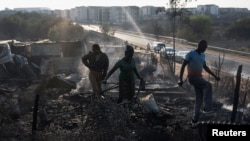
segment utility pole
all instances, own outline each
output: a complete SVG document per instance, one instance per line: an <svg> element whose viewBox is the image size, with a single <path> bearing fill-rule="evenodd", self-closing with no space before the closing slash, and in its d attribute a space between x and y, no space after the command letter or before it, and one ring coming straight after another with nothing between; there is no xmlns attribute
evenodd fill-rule
<svg viewBox="0 0 250 141"><path fill-rule="evenodd" d="M175 39L176 33L175 35L176 29L176 9L177 5L176 7L177 3L176 5L176 0L174 2L174 10L173 25L173 46L174 52L172 60L173 65L172 63L173 67L173 74L175 74L175 68L176 70L175 61L175 52L176 48L175 50L176 47L175 46L176 42L175 44Z"/></svg>
<svg viewBox="0 0 250 141"><path fill-rule="evenodd" d="M171 58L171 62L172 70L173 74L175 74L176 68L175 58L176 54L176 17L178 16L182 16L183 12L182 9L176 9L180 6L183 6L189 2L193 1L191 0L188 1L186 0L181 4L181 0L169 0L169 2L171 9L171 17L173 21L173 46L174 52L172 60Z"/></svg>
<svg viewBox="0 0 250 141"><path fill-rule="evenodd" d="M172 71L174 75L175 73L175 68L176 70L175 61L175 50L176 46L175 43L176 45L175 39L176 33L175 35L176 29L176 15L177 9L176 11L177 5L177 1L179 0L170 0L169 3L170 1L170 5L173 10L172 19L173 17L173 40L172 38L173 42L173 46L174 52L172 59L171 57L171 61Z"/></svg>

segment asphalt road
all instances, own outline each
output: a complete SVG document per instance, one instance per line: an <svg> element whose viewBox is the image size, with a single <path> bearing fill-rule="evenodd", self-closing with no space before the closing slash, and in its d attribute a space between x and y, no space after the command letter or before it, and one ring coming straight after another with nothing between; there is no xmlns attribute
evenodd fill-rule
<svg viewBox="0 0 250 141"><path fill-rule="evenodd" d="M231 54L226 54L225 52L224 60L222 66L222 71L225 72L235 75L237 74L237 70L240 64L241 65L243 66L242 73L242 77L246 78L250 77L250 58L244 58L240 56L236 56ZM123 40L125 40L129 42L130 43L146 48L147 43L155 40L156 39L148 38L143 36L133 35L125 33L120 32L116 32L114 36ZM215 67L216 65L215 66L216 62L218 65L219 61L219 55L222 61L223 57L223 53L212 51L209 50L209 48L206 52L207 62L207 64L211 66L211 67ZM176 45L176 50L189 50L195 47L191 47L187 45L182 45L178 43Z"/></svg>

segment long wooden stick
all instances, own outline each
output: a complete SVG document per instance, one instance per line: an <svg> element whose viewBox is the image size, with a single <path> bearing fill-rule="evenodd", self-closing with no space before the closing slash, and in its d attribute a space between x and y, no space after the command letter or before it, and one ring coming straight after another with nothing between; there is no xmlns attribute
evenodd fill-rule
<svg viewBox="0 0 250 141"><path fill-rule="evenodd" d="M237 112L238 103L239 95L240 88L241 78L242 66L241 64L238 68L236 79L236 85L234 95L233 108L231 118L231 122L235 122L235 120Z"/></svg>

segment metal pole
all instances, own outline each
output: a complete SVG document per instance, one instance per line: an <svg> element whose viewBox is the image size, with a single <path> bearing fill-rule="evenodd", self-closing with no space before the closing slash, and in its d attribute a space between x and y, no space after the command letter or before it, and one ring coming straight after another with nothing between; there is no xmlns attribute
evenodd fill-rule
<svg viewBox="0 0 250 141"><path fill-rule="evenodd" d="M173 72L175 75L175 32L176 24L175 26L176 22L176 4L177 6L176 0L174 2L174 13L173 17L174 15L173 19L174 17L173 21L174 19L173 23L174 21L173 26L173 46L174 52L172 60L173 66Z"/></svg>

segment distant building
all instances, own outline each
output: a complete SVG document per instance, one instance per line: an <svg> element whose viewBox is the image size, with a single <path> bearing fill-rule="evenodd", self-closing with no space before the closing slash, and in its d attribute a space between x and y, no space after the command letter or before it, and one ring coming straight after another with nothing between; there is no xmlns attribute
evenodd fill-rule
<svg viewBox="0 0 250 141"><path fill-rule="evenodd" d="M212 5L214 4L210 5L198 5L197 8L197 14L201 14L199 13L210 15L218 15L219 13L219 7L216 5Z"/></svg>
<svg viewBox="0 0 250 141"><path fill-rule="evenodd" d="M88 7L82 6L80 7L76 7L76 21L79 22L85 22L85 24L88 20Z"/></svg>
<svg viewBox="0 0 250 141"><path fill-rule="evenodd" d="M249 13L249 10L246 8L220 8L219 10L220 14L231 13L229 14L237 12L238 13Z"/></svg>
<svg viewBox="0 0 250 141"><path fill-rule="evenodd" d="M57 17L62 17L68 19L70 18L70 10L54 10L55 15L59 16Z"/></svg>
<svg viewBox="0 0 250 141"><path fill-rule="evenodd" d="M127 6L123 8L123 10L122 19L123 23L132 22L137 22L139 19L139 7L135 6Z"/></svg>
<svg viewBox="0 0 250 141"><path fill-rule="evenodd" d="M104 7L99 10L100 14L100 23L103 24L111 22L110 21L110 8L108 7Z"/></svg>
<svg viewBox="0 0 250 141"><path fill-rule="evenodd" d="M125 23L135 22L142 21L147 21L161 19L167 19L166 13L173 12L174 9L172 8L165 9L165 7L145 6L141 7L135 6L113 6L109 7L99 6L80 6L71 9L59 10L55 10L53 11L48 8L41 7L25 8L15 8L14 10L6 9L9 13L15 11L31 12L35 12L51 14L59 16L77 22L81 23L98 24L117 24L121 25ZM232 16L240 16L242 17L249 14L250 12L247 8L219 8L217 5L211 4L207 5L199 5L193 8L185 8L186 10L191 12L193 15L200 14L223 17Z"/></svg>
<svg viewBox="0 0 250 141"><path fill-rule="evenodd" d="M69 13L69 19L73 21L77 21L78 17L77 19L77 9L76 8L72 8Z"/></svg>
<svg viewBox="0 0 250 141"><path fill-rule="evenodd" d="M48 8L44 7L32 7L30 8L14 8L15 11L30 12L36 12L40 13L51 14L52 12L52 10Z"/></svg>
<svg viewBox="0 0 250 141"><path fill-rule="evenodd" d="M88 8L88 12L89 22L92 23L100 23L100 12L99 12L102 7L93 6L89 6Z"/></svg>
<svg viewBox="0 0 250 141"><path fill-rule="evenodd" d="M153 6L144 6L140 8L140 16L151 16L156 14L156 12L157 8Z"/></svg>
<svg viewBox="0 0 250 141"><path fill-rule="evenodd" d="M110 20L109 18L110 22L110 23L117 24L121 24L122 22L122 7L120 6L113 6L111 7L110 8Z"/></svg>

